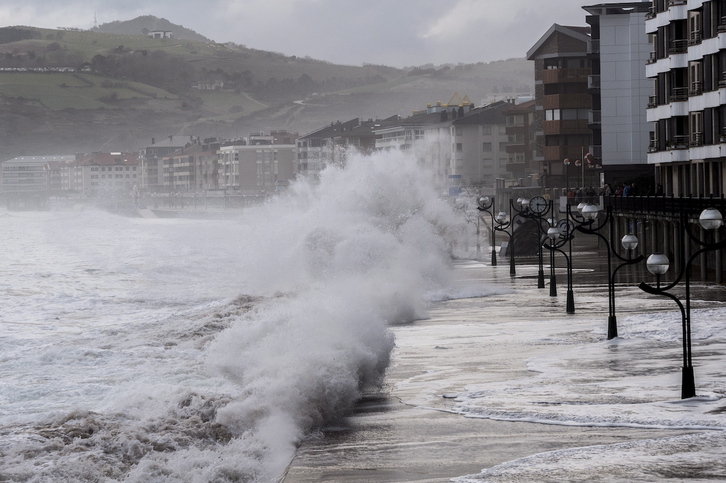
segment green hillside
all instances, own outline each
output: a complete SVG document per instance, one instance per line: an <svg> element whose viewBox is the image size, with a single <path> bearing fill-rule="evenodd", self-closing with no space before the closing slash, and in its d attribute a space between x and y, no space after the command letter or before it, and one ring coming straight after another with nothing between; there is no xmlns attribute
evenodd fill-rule
<svg viewBox="0 0 726 483"><path fill-rule="evenodd" d="M454 92L469 96L477 105L484 99L532 93L532 64L522 59L476 64L420 67L409 71L377 65L351 66L257 50L231 44L219 44L156 17L140 17L134 21L105 24L96 31L39 29L32 27L0 27L0 126L5 134L0 140L0 161L24 154L50 154L110 150L134 150L152 138L176 134L228 137L246 136L249 132L282 129L304 133L334 121L354 118L382 118L423 108L427 103L446 102ZM153 39L142 33L150 27L173 31L182 38ZM103 32L112 26L116 32L138 31L138 35Z"/></svg>

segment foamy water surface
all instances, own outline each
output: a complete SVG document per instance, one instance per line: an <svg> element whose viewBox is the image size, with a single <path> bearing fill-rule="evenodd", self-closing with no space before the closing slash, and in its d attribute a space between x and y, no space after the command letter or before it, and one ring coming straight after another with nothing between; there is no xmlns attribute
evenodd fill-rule
<svg viewBox="0 0 726 483"><path fill-rule="evenodd" d="M151 219L126 218L91 210L46 213L12 212L0 218L4 249L0 272L0 289L5 294L0 309L0 479L4 481L141 481L176 482L271 481L283 473L302 437L315 428L346 413L365 387L378 384L388 364L394 341L389 325L425 316L429 295L448 285L451 242L461 233L458 219L414 159L395 153L351 160L348 167L327 169L318 184L301 183L269 203L229 220Z"/></svg>

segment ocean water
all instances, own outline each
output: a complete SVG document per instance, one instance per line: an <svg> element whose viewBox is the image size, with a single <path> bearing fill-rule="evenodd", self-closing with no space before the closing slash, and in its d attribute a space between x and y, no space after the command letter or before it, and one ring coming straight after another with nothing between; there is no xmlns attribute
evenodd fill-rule
<svg viewBox="0 0 726 483"><path fill-rule="evenodd" d="M225 220L127 218L89 209L51 212L12 212L0 214L3 251L0 269L0 480L15 482L190 482L275 481L284 471L305 434L344 415L366 387L380 383L395 343L390 326L425 316L432 296L450 285L451 251L465 228L423 168L403 153L391 153L351 159L346 168L330 167L316 184L300 183L270 202Z"/></svg>

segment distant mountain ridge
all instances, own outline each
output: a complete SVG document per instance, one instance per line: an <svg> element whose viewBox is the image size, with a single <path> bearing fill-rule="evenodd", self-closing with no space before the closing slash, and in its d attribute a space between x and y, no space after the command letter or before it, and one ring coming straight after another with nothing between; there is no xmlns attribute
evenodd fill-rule
<svg viewBox="0 0 726 483"><path fill-rule="evenodd" d="M97 32L104 33L122 35L146 35L152 31L169 31L173 33L174 37L178 39L208 42L211 40L192 30L173 23L166 19L149 15L138 17L134 19L125 21L115 21L102 24L92 30Z"/></svg>
<svg viewBox="0 0 726 483"><path fill-rule="evenodd" d="M406 116L436 102L447 102L455 92L467 96L477 105L501 99L532 95L534 88L533 64L523 58L468 64L425 65L408 69L369 64L340 65L307 57L290 56L229 43L217 43L193 31L153 16L144 16L128 21L109 22L91 30L49 29L24 26L0 27L0 130L6 134L0 142L0 162L16 156L101 151L133 151L151 138L175 135L233 138L261 131L286 130L303 134L338 121L354 119L381 119L396 115ZM173 31L175 40L148 37L148 31Z"/></svg>

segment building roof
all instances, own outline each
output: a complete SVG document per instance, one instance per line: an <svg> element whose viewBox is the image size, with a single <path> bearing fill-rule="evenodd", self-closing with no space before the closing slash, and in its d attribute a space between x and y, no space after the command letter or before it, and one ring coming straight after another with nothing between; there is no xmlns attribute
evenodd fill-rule
<svg viewBox="0 0 726 483"><path fill-rule="evenodd" d="M528 101L517 104L511 105L503 110L504 113L514 113L527 112L534 109L536 105L536 100L533 99Z"/></svg>
<svg viewBox="0 0 726 483"><path fill-rule="evenodd" d="M462 117L453 120L453 125L470 125L493 124L503 124L505 120L504 114L501 112L505 109L513 105L506 101L497 101L497 102L481 107L473 109L467 113Z"/></svg>
<svg viewBox="0 0 726 483"><path fill-rule="evenodd" d="M590 39L590 27L572 26L564 26L554 23L547 31L528 51L525 57L529 60L533 60L538 51L553 34L558 33L569 36L573 38L587 43Z"/></svg>
<svg viewBox="0 0 726 483"><path fill-rule="evenodd" d="M72 161L76 159L75 155L51 155L47 156L23 156L14 158L9 160L3 161L3 163L21 164L36 165L43 165L49 162L53 161L57 161L61 162Z"/></svg>
<svg viewBox="0 0 726 483"><path fill-rule="evenodd" d="M630 14L635 13L647 13L651 5L651 1L641 1L639 2L607 3L585 6L581 7L586 11L592 15Z"/></svg>
<svg viewBox="0 0 726 483"><path fill-rule="evenodd" d="M137 153L127 153L115 152L113 153L92 153L83 155L78 161L79 165L105 166L124 165L139 165L139 158Z"/></svg>

